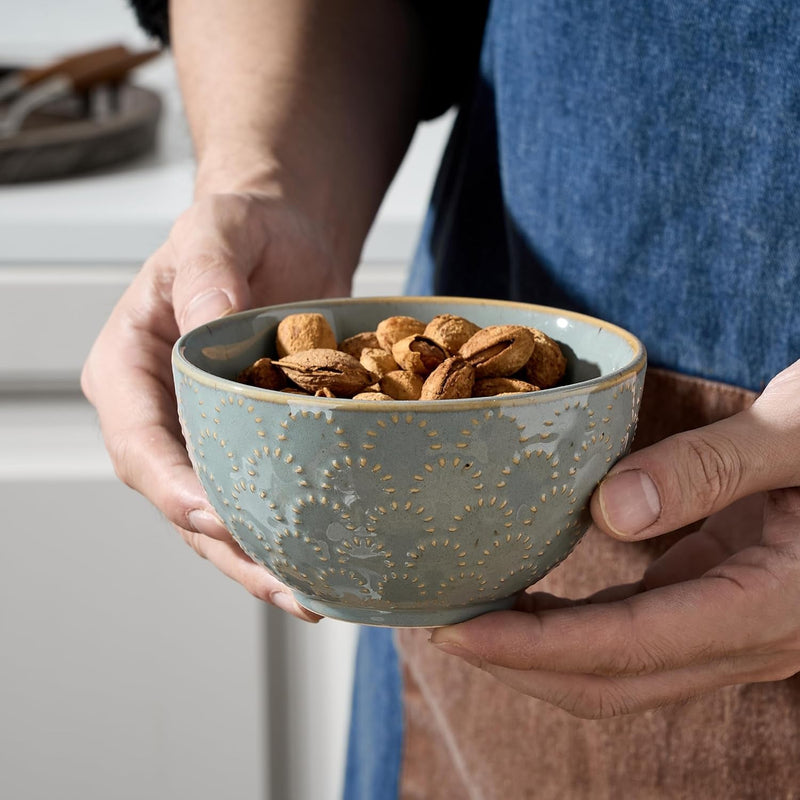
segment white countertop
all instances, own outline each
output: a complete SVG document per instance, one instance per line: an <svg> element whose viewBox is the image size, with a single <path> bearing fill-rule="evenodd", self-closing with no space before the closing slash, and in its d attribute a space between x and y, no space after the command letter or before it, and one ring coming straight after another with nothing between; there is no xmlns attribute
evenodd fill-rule
<svg viewBox="0 0 800 800"><path fill-rule="evenodd" d="M12 385L17 392L31 387L73 390L88 349L115 302L143 261L164 241L175 219L190 204L194 167L190 141L170 56L166 56L137 70L135 82L158 91L165 102L156 151L126 165L87 176L37 183L0 185L0 338L14 339L33 316L46 320L21 348L6 348L0 355L0 391ZM352 291L360 296L394 294L402 289L452 116L421 126L379 212L362 253L362 267L356 274ZM53 57L89 46L120 41L140 48L143 41L110 35L111 20L96 38L71 39L57 48L40 44L12 47L6 43L6 29L0 30L0 58L8 63L43 63ZM74 0L83 12L78 18L122 13L106 0ZM49 6L54 25L69 23L66 5L54 0L32 0L31 6ZM28 35L33 32L37 16L29 14ZM38 58L16 54L42 53Z"/></svg>
<svg viewBox="0 0 800 800"><path fill-rule="evenodd" d="M193 163L190 140L181 109L171 58L167 55L137 71L135 82L158 91L165 103L155 152L128 164L93 175L40 183L0 185L0 266L20 267L28 264L75 265L140 263L163 241L176 217L190 203L193 175ZM412 254L441 152L452 121L450 116L420 126L408 155L386 197L364 249L364 261L407 262ZM14 48L6 46L0 53L9 61ZM56 54L66 51L64 47L50 51Z"/></svg>

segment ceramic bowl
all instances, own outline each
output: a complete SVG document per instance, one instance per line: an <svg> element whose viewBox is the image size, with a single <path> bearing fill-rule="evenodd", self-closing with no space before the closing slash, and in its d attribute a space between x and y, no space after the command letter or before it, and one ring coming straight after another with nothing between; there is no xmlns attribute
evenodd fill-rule
<svg viewBox="0 0 800 800"><path fill-rule="evenodd" d="M601 478L629 448L635 429L646 363L644 346L631 334L604 321L557 309L504 301L429 297L333 299L261 308L222 318L184 335L174 347L173 363L179 413L191 460L212 504L244 551L291 588L302 605L323 615L361 623L411 627L449 624L513 604L514 596L563 561L589 527L588 500ZM284 316L301 311L319 311L328 319L339 340L374 327L385 316L408 315L427 321L441 312L461 315L480 325L521 324L541 329L561 344L569 362L563 385L538 392L489 398L437 401L361 401L286 394L239 384L233 378L258 357L274 354L275 327Z"/></svg>

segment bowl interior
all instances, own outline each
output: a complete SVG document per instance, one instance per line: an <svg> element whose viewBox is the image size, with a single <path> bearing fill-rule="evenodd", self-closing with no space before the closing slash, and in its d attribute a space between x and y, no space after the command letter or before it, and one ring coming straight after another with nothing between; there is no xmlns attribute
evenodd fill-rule
<svg viewBox="0 0 800 800"><path fill-rule="evenodd" d="M633 335L611 324L588 316L540 306L506 301L437 297L345 298L294 303L243 312L214 321L190 332L180 339L176 347L177 358L211 376L232 381L240 371L260 357L274 355L275 331L280 320L290 314L300 312L318 312L326 317L339 341L357 333L374 329L380 320L393 315L414 316L426 322L439 313L448 313L465 317L481 327L500 324L520 324L540 329L560 344L568 362L566 375L561 384L573 384L609 376L617 372L635 367L644 356L643 346Z"/></svg>

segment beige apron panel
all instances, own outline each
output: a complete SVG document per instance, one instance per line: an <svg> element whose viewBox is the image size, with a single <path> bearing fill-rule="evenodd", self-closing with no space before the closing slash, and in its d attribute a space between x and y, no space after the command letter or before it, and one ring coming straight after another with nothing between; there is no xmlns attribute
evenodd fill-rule
<svg viewBox="0 0 800 800"><path fill-rule="evenodd" d="M729 687L684 705L609 720L583 721L540 701L519 694L484 673L428 645L428 631L401 630L397 633L405 679L405 738L400 795L403 800L524 800L610 800L625 797L637 800L771 800L800 798L800 675L781 682ZM651 369L647 375L635 447L643 447L679 431L694 428L734 414L752 404L755 394L737 388ZM538 589L577 598L610 585L639 579L647 565L675 540L676 535L636 544L618 542L602 534L587 535L567 561L536 585Z"/></svg>

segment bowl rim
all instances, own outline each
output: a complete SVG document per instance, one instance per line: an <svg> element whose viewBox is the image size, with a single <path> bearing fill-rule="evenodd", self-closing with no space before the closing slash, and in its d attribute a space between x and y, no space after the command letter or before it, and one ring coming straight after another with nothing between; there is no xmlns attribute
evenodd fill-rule
<svg viewBox="0 0 800 800"><path fill-rule="evenodd" d="M552 306L500 299L434 295L389 295L373 296L321 298L257 307L226 315L186 332L178 338L172 349L172 364L176 371L201 384L216 390L264 402L310 408L363 410L393 412L402 411L446 411L496 408L500 400L503 406L528 405L547 402L555 398L600 391L622 383L646 369L647 357L645 346L638 337L620 326L593 316ZM346 398L332 398L295 394L255 387L215 375L195 365L184 355L187 339L200 330L222 327L232 320L258 316L263 313L291 309L300 312L305 309L371 303L377 302L438 304L453 303L533 311L598 326L627 342L633 352L631 359L616 370L590 379L531 392L488 397L439 400L383 400L379 402Z"/></svg>

